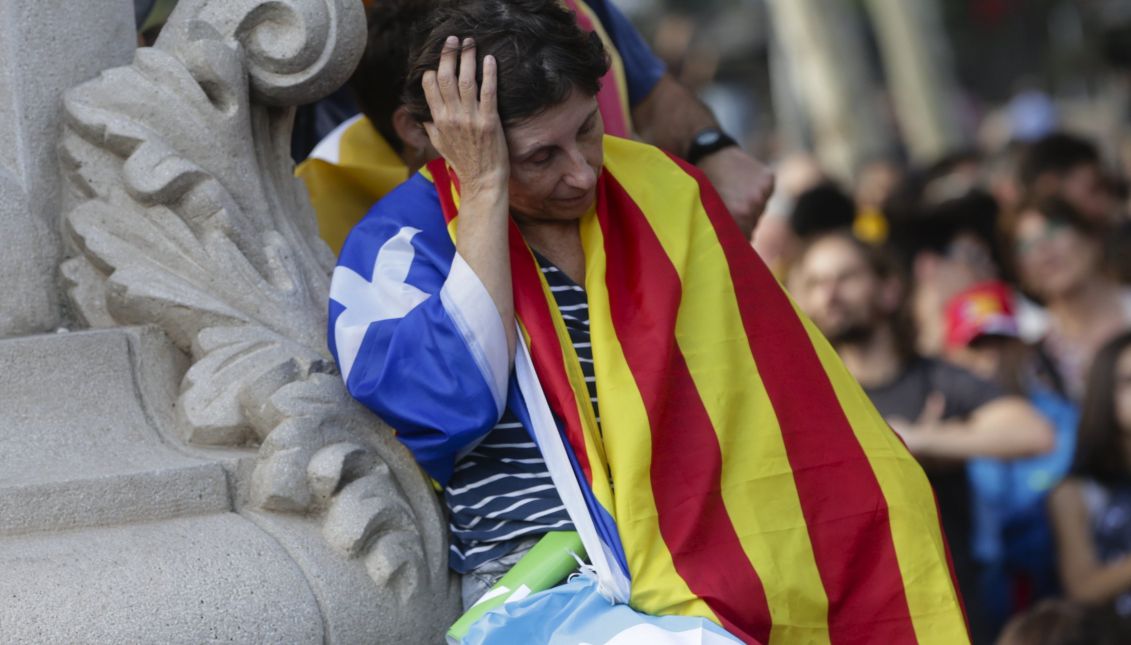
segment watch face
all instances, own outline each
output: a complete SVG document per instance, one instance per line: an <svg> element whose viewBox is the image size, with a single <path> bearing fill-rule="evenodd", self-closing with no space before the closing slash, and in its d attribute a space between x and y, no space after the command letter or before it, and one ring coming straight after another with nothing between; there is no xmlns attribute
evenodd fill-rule
<svg viewBox="0 0 1131 645"><path fill-rule="evenodd" d="M696 140L696 144L700 146L709 146L714 144L719 141L721 137L721 133L714 130L701 133Z"/></svg>

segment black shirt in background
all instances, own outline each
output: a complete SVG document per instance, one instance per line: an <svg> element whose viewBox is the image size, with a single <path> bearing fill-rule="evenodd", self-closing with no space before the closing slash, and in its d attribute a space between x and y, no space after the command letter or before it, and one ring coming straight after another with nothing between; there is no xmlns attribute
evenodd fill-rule
<svg viewBox="0 0 1131 645"><path fill-rule="evenodd" d="M957 366L933 358L915 357L897 379L883 386L864 389L884 419L901 418L913 423L918 420L931 393L940 392L946 400L942 420L965 420L977 408L1005 395L1004 390L996 384L984 380ZM937 496L943 528L950 548L960 588L968 603L974 599L977 572L972 557L972 517L971 492L964 462L924 463L924 468Z"/></svg>

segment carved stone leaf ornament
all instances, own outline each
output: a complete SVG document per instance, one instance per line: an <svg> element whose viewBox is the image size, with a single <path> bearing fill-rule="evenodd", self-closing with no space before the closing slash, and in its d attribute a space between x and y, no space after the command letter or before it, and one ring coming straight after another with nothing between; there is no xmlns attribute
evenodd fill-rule
<svg viewBox="0 0 1131 645"><path fill-rule="evenodd" d="M185 440L198 445L260 446L251 486L252 503L267 510L320 516L326 540L345 556L360 558L378 585L387 585L403 600L429 588L444 594L449 586L444 524L433 491L408 454L374 416L349 397L325 344L328 291L334 257L318 237L308 197L292 173L289 148L293 106L315 100L338 87L352 70L364 45L364 14L359 0L181 0L155 47L139 49L131 66L113 69L67 93L61 158L77 201L63 224L73 252L62 268L75 314L91 325L151 324L160 327L192 361L183 379L177 414Z"/></svg>

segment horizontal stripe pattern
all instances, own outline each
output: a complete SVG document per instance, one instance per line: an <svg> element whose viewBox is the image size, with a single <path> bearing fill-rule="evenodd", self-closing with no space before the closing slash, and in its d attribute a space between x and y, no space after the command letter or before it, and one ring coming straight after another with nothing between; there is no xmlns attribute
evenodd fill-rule
<svg viewBox="0 0 1131 645"><path fill-rule="evenodd" d="M550 482L549 472L539 450L513 412L508 410L497 425L477 447L457 462L452 480L443 493L450 517L450 560L455 570L462 572L470 571L513 550L522 539L554 530L572 530L573 526L556 490ZM581 367L585 382L590 385L590 402L596 411L597 403L590 346L588 305L585 292L546 258L535 255L559 310L570 312L562 315L574 346L584 344L576 353L588 359Z"/></svg>

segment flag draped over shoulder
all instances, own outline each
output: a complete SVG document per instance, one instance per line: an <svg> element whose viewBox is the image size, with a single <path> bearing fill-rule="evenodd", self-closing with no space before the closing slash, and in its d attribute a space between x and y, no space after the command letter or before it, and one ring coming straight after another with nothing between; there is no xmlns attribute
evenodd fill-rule
<svg viewBox="0 0 1131 645"><path fill-rule="evenodd" d="M608 136L595 211L581 220L593 354L601 421L598 427L574 349L540 270L513 223L510 235L515 307L541 391L560 428L561 443L585 507L563 494L572 517L587 513L614 575L627 582L631 606L646 614L703 616L748 643L960 643L969 640L931 489L921 469L867 399L824 338L790 300L736 228L713 188L693 169L652 147ZM441 160L428 165L451 235L457 230L458 187ZM552 472L554 456L539 439Z"/></svg>

